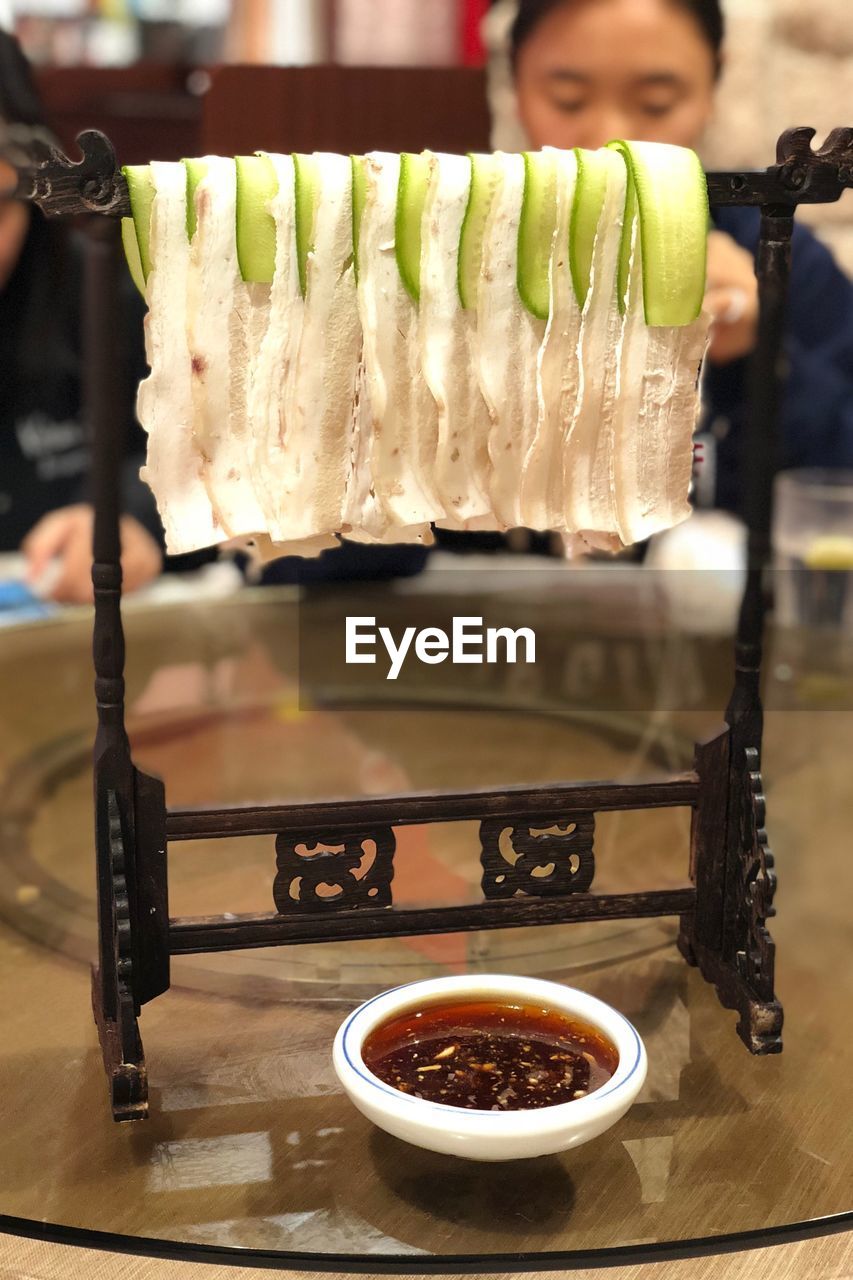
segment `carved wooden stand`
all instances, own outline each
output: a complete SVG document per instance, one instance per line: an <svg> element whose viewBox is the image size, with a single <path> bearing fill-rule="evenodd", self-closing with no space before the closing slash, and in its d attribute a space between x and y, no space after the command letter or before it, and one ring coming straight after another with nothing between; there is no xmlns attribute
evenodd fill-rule
<svg viewBox="0 0 853 1280"><path fill-rule="evenodd" d="M118 512L119 429L114 384L116 357L117 216L129 214L128 194L108 140L93 131L79 137L83 160L74 164L58 153L20 173L19 195L37 201L50 216L94 211L114 216L91 220L86 290L86 393L95 441L94 654L98 723L94 762L100 956L93 977L93 1003L116 1120L138 1119L148 1114L147 1074L137 1021L141 1006L168 988L170 955L293 943L486 929L583 920L678 915L680 951L716 988L722 1004L739 1012L738 1033L755 1055L781 1051L782 1009L774 994L774 945L765 925L773 910L775 878L766 832L760 765L762 714L759 686L784 314L794 216L798 203L835 201L853 182L853 129L837 129L818 152L811 151L814 129L794 129L779 138L776 164L764 171L707 174L711 206L759 205L762 221L757 265L761 308L758 341L752 364L751 419L743 464L748 487L748 572L737 631L735 684L723 728L697 748L692 772L645 782L605 781L299 805L183 811L167 809L163 784L134 767L125 730ZM177 840L256 835L274 835L277 866L270 914L168 918L167 845ZM593 893L595 816L599 811L690 806L693 810L688 887L606 896ZM434 909L395 909L391 889L396 826L478 820L484 901L476 904ZM318 896L320 882L341 887L336 898Z"/></svg>

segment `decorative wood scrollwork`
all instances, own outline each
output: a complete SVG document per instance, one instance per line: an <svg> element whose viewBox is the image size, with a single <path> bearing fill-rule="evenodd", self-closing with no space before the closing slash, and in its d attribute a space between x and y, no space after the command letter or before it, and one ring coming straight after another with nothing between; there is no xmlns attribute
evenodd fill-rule
<svg viewBox="0 0 853 1280"><path fill-rule="evenodd" d="M518 894L533 897L561 896L590 890L595 870L593 847L595 818L592 812L583 812L564 818L519 821L501 818L484 820L480 826L482 885L485 897L495 899L512 897Z"/></svg>
<svg viewBox="0 0 853 1280"><path fill-rule="evenodd" d="M780 136L777 142L777 163L781 165L799 162L804 165L813 165L819 162L853 165L853 128L848 126L835 128L829 133L820 147L814 150L812 143L816 133L815 128L799 126L787 129Z"/></svg>
<svg viewBox="0 0 853 1280"><path fill-rule="evenodd" d="M392 903L393 858L396 842L392 827L343 832L326 837L318 833L281 833L276 840L277 870L273 891L277 911L281 914L387 907Z"/></svg>
<svg viewBox="0 0 853 1280"><path fill-rule="evenodd" d="M133 1010L132 984L133 980L132 942L128 889L126 876L125 853L120 811L116 794L112 789L107 792L107 804L110 858L112 879L112 927L117 979L117 997L120 1021L122 1007L127 1001Z"/></svg>
<svg viewBox="0 0 853 1280"><path fill-rule="evenodd" d="M128 881L129 871L121 808L116 790L106 790L106 827L104 852L107 856L110 881L108 891L108 908L103 924L111 931L106 936L113 946L102 955L102 967L93 969L93 1008L110 1088L113 1116L116 1121L136 1120L148 1114L147 1071L137 1022L138 1006L134 993L133 939Z"/></svg>
<svg viewBox="0 0 853 1280"><path fill-rule="evenodd" d="M747 748L745 753L749 790L742 848L742 873L741 916L736 961L738 970L759 997L766 1000L774 999L775 945L765 925L767 919L775 914L773 903L776 885L773 856L769 848L765 827L766 807L761 774L758 768L759 758L756 748Z"/></svg>
<svg viewBox="0 0 853 1280"><path fill-rule="evenodd" d="M114 149L108 138L98 130L84 130L76 139L82 158L74 162L58 148L37 138L29 149L29 157L19 157L17 196L38 203L47 217L61 217L86 211L118 216L130 214L129 198L126 181L117 167Z"/></svg>

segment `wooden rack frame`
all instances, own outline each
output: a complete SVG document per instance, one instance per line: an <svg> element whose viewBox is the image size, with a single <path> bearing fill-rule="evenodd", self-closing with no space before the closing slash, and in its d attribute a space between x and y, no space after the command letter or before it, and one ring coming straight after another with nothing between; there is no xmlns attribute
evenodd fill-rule
<svg viewBox="0 0 853 1280"><path fill-rule="evenodd" d="M758 339L751 366L750 415L743 464L747 490L748 566L735 643L734 687L721 730L697 747L692 772L645 782L602 781L307 804L183 811L167 809L163 783L135 768L125 728L118 481L121 446L116 394L117 218L130 212L127 190L108 139L94 131L79 135L79 163L55 151L19 171L18 196L36 201L49 217L93 212L112 216L91 219L84 295L85 395L94 441L94 656L98 725L94 754L99 955L93 974L93 1004L116 1121L142 1118L148 1111L147 1071L137 1022L142 1006L169 988L170 955L306 942L487 929L572 921L673 915L680 917L679 950L716 988L722 1004L739 1012L738 1032L752 1053L781 1051L782 1009L774 994L774 944L764 924L773 913L775 878L766 832L761 777L762 706L759 693L783 329L796 205L836 201L853 183L853 128L834 129L818 152L811 149L815 130L800 127L781 134L775 164L764 171L708 173L710 206L759 206L761 222L757 262L760 309ZM173 841L259 834L276 836L275 910L267 914L168 918L167 848ZM681 889L603 895L593 893L595 814L673 806L692 808L688 885ZM391 896L396 826L461 821L479 821L484 900L475 904L429 909L396 909ZM341 887L334 899L318 897L315 887L324 882ZM504 859L499 843L508 833L517 859ZM366 874L356 874L368 850L374 857Z"/></svg>

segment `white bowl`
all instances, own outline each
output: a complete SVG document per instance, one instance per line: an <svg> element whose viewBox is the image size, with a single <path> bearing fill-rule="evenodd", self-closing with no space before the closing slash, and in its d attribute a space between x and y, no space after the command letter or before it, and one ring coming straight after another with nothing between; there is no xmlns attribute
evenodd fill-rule
<svg viewBox="0 0 853 1280"><path fill-rule="evenodd" d="M333 1063L338 1078L354 1105L380 1128L416 1146L469 1159L495 1161L534 1157L559 1152L582 1144L604 1132L627 1111L644 1083L647 1069L646 1051L639 1034L623 1015L597 998L557 983L526 977L472 974L419 981L389 990L365 1002L348 1016L337 1032L333 1048ZM361 1053L364 1040L377 1026L403 1011L421 1008L428 1004L463 999L489 998L545 1007L572 1015L598 1029L615 1045L619 1056L616 1072L601 1088L583 1098L539 1109L500 1112L460 1108L420 1099L404 1093L383 1082L366 1067Z"/></svg>

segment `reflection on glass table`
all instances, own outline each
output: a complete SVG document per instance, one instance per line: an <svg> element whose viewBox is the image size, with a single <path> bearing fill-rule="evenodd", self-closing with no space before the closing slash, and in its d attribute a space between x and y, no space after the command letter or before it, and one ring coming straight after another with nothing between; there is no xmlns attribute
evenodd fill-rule
<svg viewBox="0 0 853 1280"><path fill-rule="evenodd" d="M769 710L765 759L770 833L779 871L778 987L786 1007L785 1052L776 1059L751 1058L735 1034L733 1017L675 951L673 921L630 921L274 949L175 959L172 990L142 1013L152 1091L152 1120L129 1129L112 1125L88 1002L88 971L95 935L89 758L93 720L86 619L7 631L0 640L0 679L7 701L0 733L0 961L13 1011L0 1047L0 1083L12 1123L4 1127L0 1212L143 1236L281 1250L395 1254L579 1250L695 1237L786 1224L850 1209L851 1157L838 1120L853 1104L850 1074L841 1068L850 1051L849 860L845 857L853 715L849 711ZM290 595L265 594L254 598L129 613L128 720L138 765L166 778L170 804L237 803L580 777L635 776L687 766L695 738L716 728L731 678L726 643L668 635L655 608L584 610L584 642L594 633L635 691L634 701L519 689L511 710L479 688L458 706L309 698L299 681L299 644L307 632ZM633 1020L649 1048L649 1077L636 1105L609 1133L573 1153L519 1164L469 1167L405 1145L373 1129L344 1098L330 1066L334 1029L360 998L409 978L490 968L557 978L606 999ZM268 910L271 904L272 839L175 845L170 854L171 913ZM683 882L688 832L682 810L603 818L596 834L597 885L604 890ZM401 830L394 897L406 905L470 901L479 890L475 832L462 825ZM660 668L699 673L690 698L642 696L643 681ZM552 600L535 606L545 631Z"/></svg>

